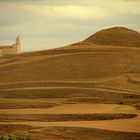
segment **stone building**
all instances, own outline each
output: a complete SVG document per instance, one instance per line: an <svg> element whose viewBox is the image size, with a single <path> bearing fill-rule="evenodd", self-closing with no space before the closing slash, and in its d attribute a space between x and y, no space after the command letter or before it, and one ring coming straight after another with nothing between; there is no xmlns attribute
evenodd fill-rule
<svg viewBox="0 0 140 140"><path fill-rule="evenodd" d="M0 45L0 56L3 56L13 54L17 54L21 52L21 47L20 40L19 36L17 36L15 44L11 45Z"/></svg>

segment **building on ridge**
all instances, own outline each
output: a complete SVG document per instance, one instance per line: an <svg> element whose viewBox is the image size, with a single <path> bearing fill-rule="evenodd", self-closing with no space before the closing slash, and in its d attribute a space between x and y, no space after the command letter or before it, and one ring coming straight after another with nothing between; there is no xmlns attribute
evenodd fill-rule
<svg viewBox="0 0 140 140"><path fill-rule="evenodd" d="M21 52L21 49L20 38L21 37L17 36L16 41L16 43L11 45L0 45L0 56L10 55L13 54L17 54Z"/></svg>

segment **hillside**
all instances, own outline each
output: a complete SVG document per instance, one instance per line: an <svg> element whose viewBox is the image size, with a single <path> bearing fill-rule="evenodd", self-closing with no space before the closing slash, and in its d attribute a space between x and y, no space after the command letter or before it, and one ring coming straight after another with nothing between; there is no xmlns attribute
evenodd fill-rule
<svg viewBox="0 0 140 140"><path fill-rule="evenodd" d="M138 48L116 47L115 48L114 39L117 43L118 39L121 43L124 39L124 41L128 41L129 37L133 37L129 41L135 41L134 37L139 39L140 35L139 33L129 29L120 27L116 27L107 29L100 31L96 33L84 41L90 41L94 42L97 37L101 44L104 43L103 45L86 44L76 44L55 49L44 51L29 53L22 54L11 57L0 58L0 72L2 76L0 78L0 82L17 81L40 80L63 80L61 81L70 80L87 80L104 79L105 77L109 77L123 75L129 73L139 73L140 68L139 67L139 55L140 49ZM110 39L110 44L114 45L113 47L109 45L105 47L106 42L103 41L108 40L106 39ZM138 40L131 45L136 45ZM122 38L123 35L123 39Z"/></svg>
<svg viewBox="0 0 140 140"><path fill-rule="evenodd" d="M123 46L136 47L140 47L140 33L136 31L123 27L112 27L114 28L105 29L98 32L92 35L85 40L83 41L85 42L89 42L102 45L110 45Z"/></svg>
<svg viewBox="0 0 140 140"><path fill-rule="evenodd" d="M139 33L125 28L110 28L112 29L103 30L83 41L66 46L55 49L33 52L24 53L10 56L0 57L0 135L24 136L27 135L31 137L31 139L52 139L56 140L61 139L67 140L70 139L83 139L90 140L94 137L97 140L106 140L110 139L123 140L139 140L140 136L140 124L139 126L140 115L140 103L140 49L137 45L139 44ZM136 40L132 37L136 36Z"/></svg>
<svg viewBox="0 0 140 140"><path fill-rule="evenodd" d="M126 47L107 45L99 45L79 43L78 44L74 44L67 46L55 49L28 53L19 54L12 57L6 57L0 58L0 83L7 82L11 82L34 81L74 81L90 81L94 82L98 81L102 82L105 79L110 79L117 76L125 76L128 74L140 74L140 66L139 68L140 63L139 58L140 60L140 49L133 47ZM95 39L97 36L103 43L104 39L102 36L108 38L112 38L111 44L114 44L114 40L118 35L121 37L123 34L125 42L130 36L138 36L135 38L139 38L139 33L126 28L115 27L115 28L106 29L98 32L84 41ZM111 32L111 36L106 36ZM119 38L115 41L120 40L123 38ZM133 37L130 41L134 41ZM126 33L130 33L127 36ZM138 42L134 42L134 44Z"/></svg>

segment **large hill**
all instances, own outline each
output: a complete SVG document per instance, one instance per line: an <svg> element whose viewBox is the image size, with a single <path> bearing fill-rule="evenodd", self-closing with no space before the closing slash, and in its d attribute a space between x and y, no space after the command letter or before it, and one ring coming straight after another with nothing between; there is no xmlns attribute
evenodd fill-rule
<svg viewBox="0 0 140 140"><path fill-rule="evenodd" d="M132 85L132 80L130 80L133 76L140 77L140 48L135 46L139 44L140 33L126 28L120 27L113 27L115 28L106 29L98 32L93 35L87 39L81 42L66 46L55 49L48 50L21 54L13 56L1 57L0 60L0 83L15 82L22 82L26 83L26 81L31 82L38 82L42 81L46 82L50 81L69 82L85 82L89 83L90 82L95 83L99 85L114 88L126 90L132 90L135 88L135 91L139 92L139 88L134 87L134 81ZM100 42L98 43L103 45L97 45L97 42ZM136 81L140 81L139 77ZM96 41L96 44L92 43ZM131 47L129 46L131 41ZM114 85L109 85L114 83ZM73 86L72 84L68 86ZM109 43L110 45L106 45Z"/></svg>
<svg viewBox="0 0 140 140"><path fill-rule="evenodd" d="M140 140L140 126L139 124L140 112L133 107L140 109L140 58L139 33L136 32L129 29L116 27L109 29L103 30L83 41L66 46L55 49L19 54L11 56L5 56L0 58L0 135L25 136L25 135L29 136L34 140L52 139L57 140L59 139L72 140L80 139L91 140L95 137L95 140L125 140Z"/></svg>
<svg viewBox="0 0 140 140"><path fill-rule="evenodd" d="M134 74L140 75L140 48L134 46L139 45L139 41L140 35L138 32L125 28L121 27L113 27L115 28L106 29L98 32L93 35L85 40L81 42L55 49L44 51L25 53L13 56L5 57L0 58L0 83L14 82L37 81L72 81L87 82L91 81L97 83L97 82L101 83L104 81L109 81L112 79L120 77L124 77L127 79L128 75L136 75ZM103 45L96 45L101 44Z"/></svg>

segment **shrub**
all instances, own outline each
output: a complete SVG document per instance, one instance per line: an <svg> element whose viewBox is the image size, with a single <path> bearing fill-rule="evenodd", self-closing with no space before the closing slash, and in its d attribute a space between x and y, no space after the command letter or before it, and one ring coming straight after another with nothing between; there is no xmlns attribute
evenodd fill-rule
<svg viewBox="0 0 140 140"><path fill-rule="evenodd" d="M7 140L13 140L11 136L9 135Z"/></svg>
<svg viewBox="0 0 140 140"><path fill-rule="evenodd" d="M4 140L6 139L2 136L1 135L0 140Z"/></svg>
<svg viewBox="0 0 140 140"><path fill-rule="evenodd" d="M30 137L27 136L26 138L19 137L15 138L12 138L9 134L7 138L3 136L0 136L0 140L31 140Z"/></svg>

